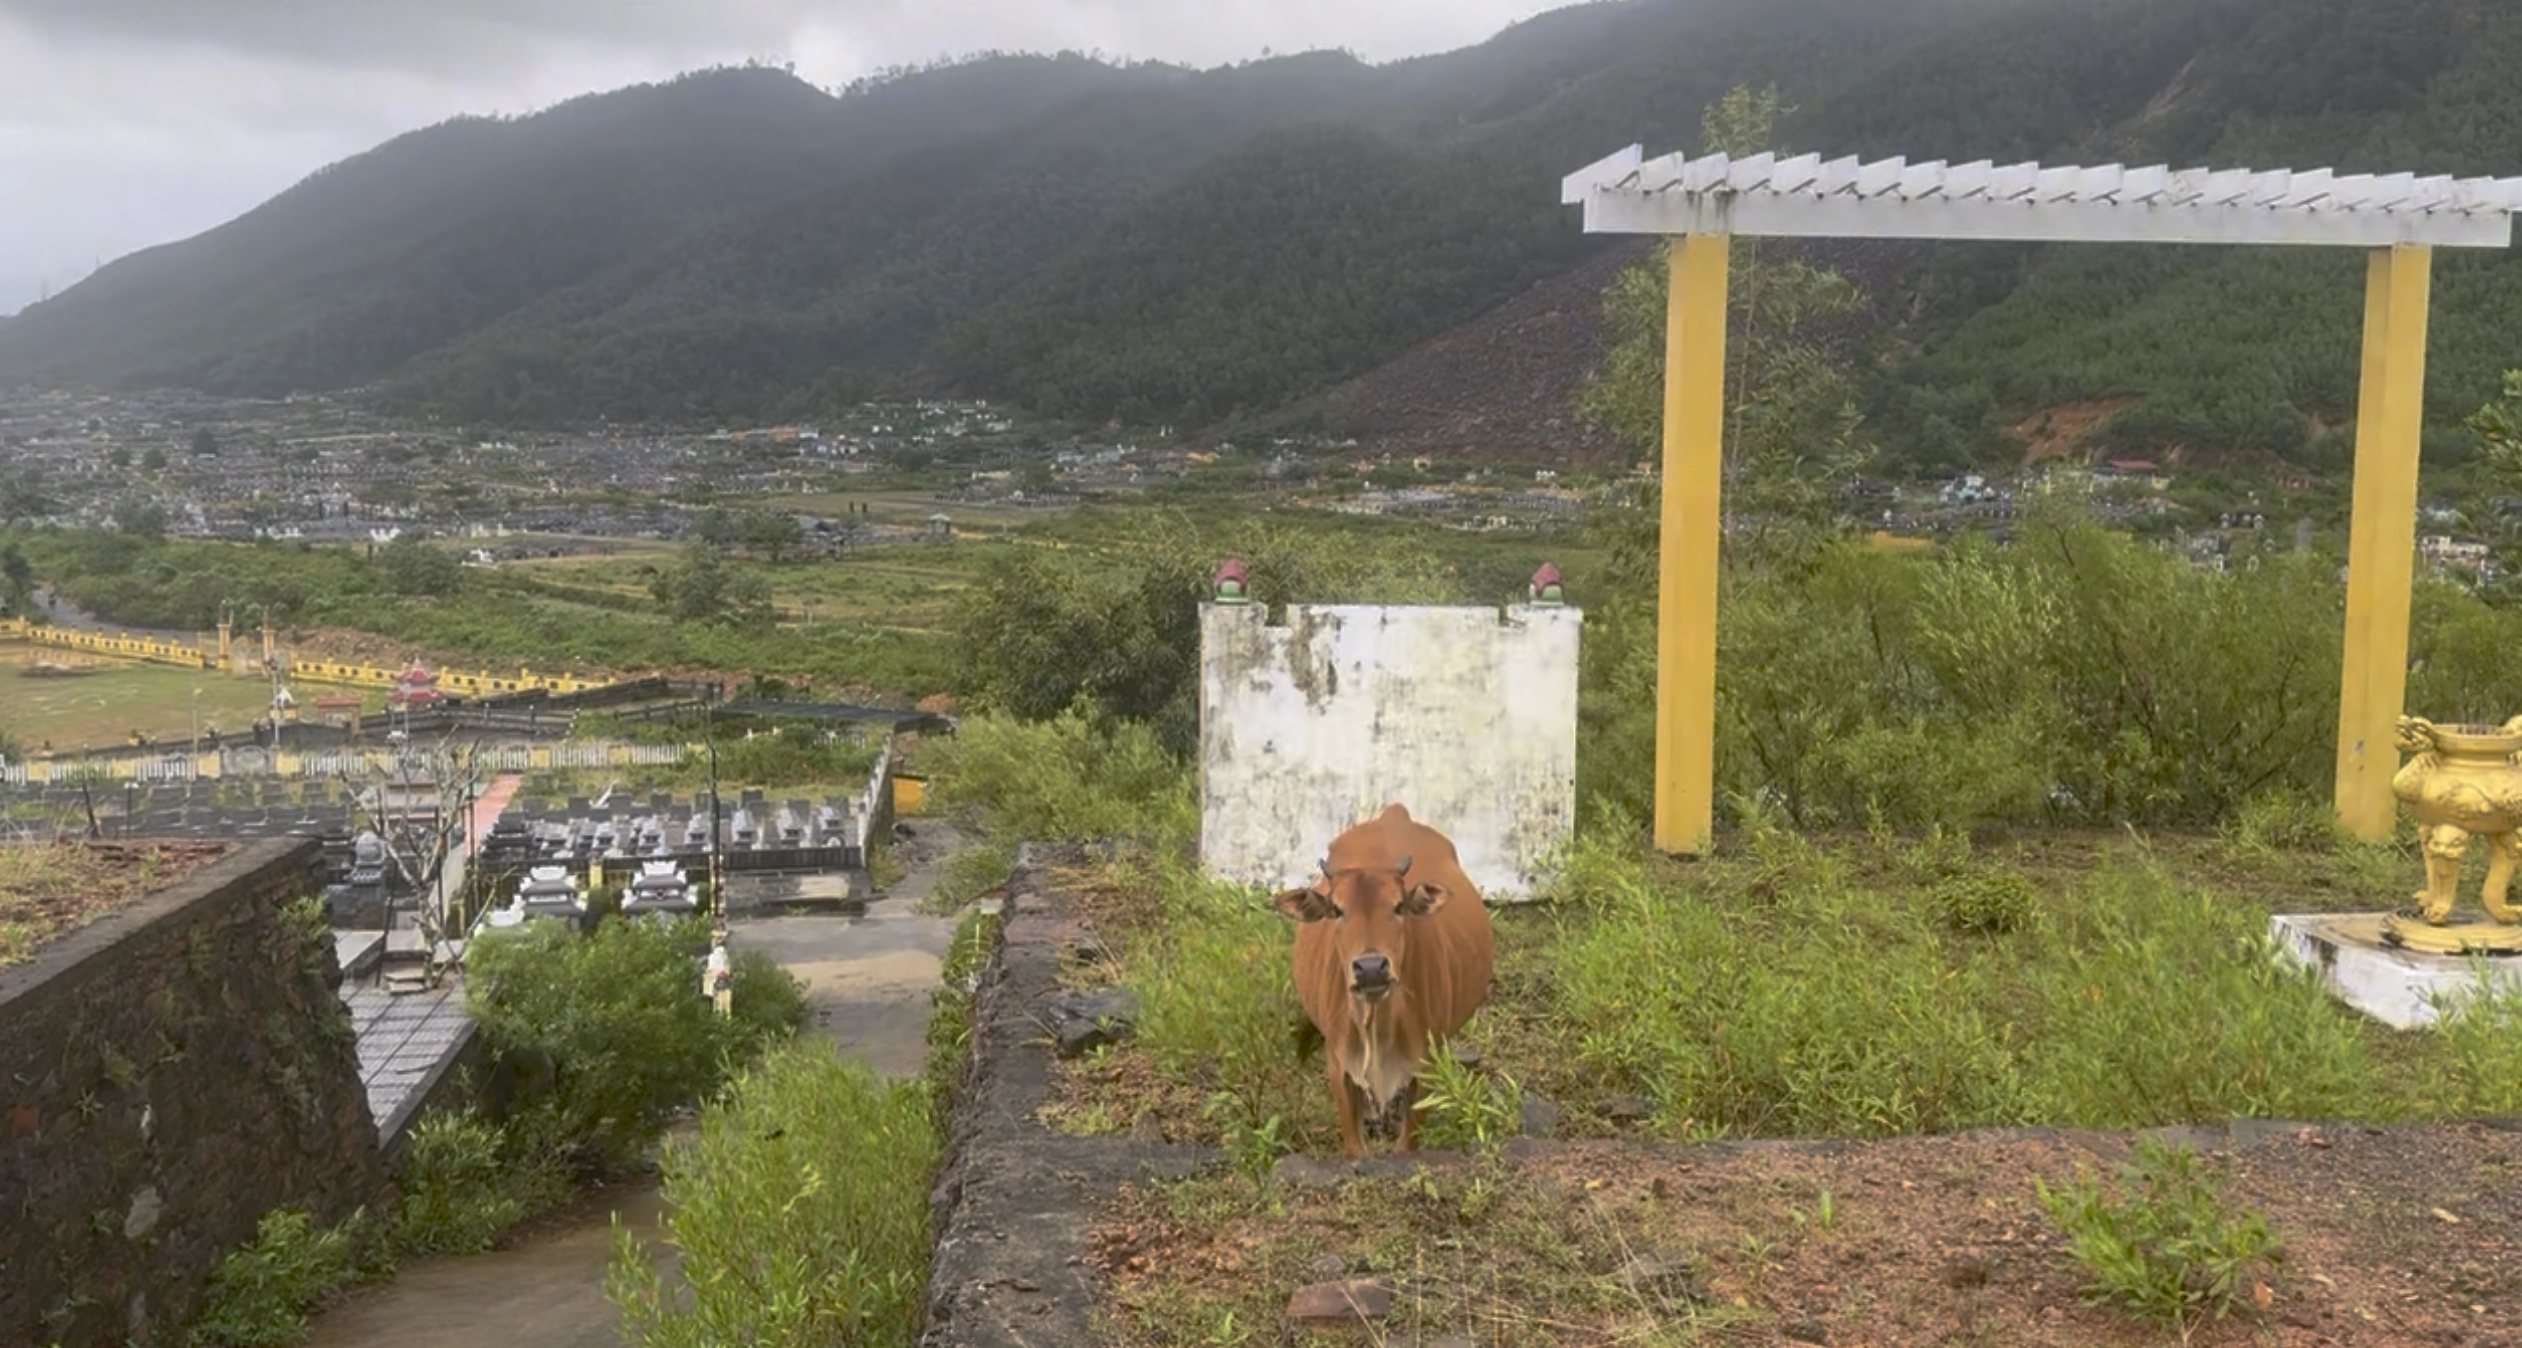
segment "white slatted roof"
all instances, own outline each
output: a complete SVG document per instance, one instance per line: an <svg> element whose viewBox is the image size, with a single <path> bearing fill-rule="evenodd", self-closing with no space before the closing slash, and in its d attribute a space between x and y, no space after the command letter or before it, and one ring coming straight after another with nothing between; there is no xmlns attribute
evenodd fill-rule
<svg viewBox="0 0 2522 1348"><path fill-rule="evenodd" d="M1709 233L1796 237L2383 246L2400 243L2482 248L2509 245L2513 213L2522 212L2522 179L2420 177L2410 173L2342 176L2325 169L2306 172L1992 164L1770 155L1645 158L1634 145L1564 179L1563 203L1582 206L1588 233L1641 234Z"/></svg>

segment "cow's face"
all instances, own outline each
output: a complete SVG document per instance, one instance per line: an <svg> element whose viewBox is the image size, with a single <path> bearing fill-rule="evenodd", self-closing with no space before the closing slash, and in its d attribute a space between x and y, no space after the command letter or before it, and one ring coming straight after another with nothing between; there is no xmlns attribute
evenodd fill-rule
<svg viewBox="0 0 2522 1348"><path fill-rule="evenodd" d="M1300 922L1328 922L1350 995L1368 1003L1380 1002L1399 986L1414 931L1419 921L1442 906L1449 896L1443 884L1409 879L1407 857L1391 870L1351 870L1333 873L1325 860L1322 878L1313 885L1277 894L1274 905Z"/></svg>

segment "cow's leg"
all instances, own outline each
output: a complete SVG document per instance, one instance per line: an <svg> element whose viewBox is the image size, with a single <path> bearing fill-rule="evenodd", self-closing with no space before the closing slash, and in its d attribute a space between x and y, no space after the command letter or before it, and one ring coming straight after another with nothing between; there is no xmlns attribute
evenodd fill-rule
<svg viewBox="0 0 2522 1348"><path fill-rule="evenodd" d="M1364 1149L1360 1125L1360 1103L1363 1092L1349 1079L1339 1053L1327 1053L1329 1079L1338 1109L1340 1137L1344 1154L1351 1157L1363 1156Z"/></svg>
<svg viewBox="0 0 2522 1348"><path fill-rule="evenodd" d="M1420 1149L1415 1127L1415 1112L1418 1106L1420 1087L1418 1078L1414 1075L1403 1087L1397 1098L1397 1104L1400 1112L1399 1123L1399 1150L1413 1152Z"/></svg>

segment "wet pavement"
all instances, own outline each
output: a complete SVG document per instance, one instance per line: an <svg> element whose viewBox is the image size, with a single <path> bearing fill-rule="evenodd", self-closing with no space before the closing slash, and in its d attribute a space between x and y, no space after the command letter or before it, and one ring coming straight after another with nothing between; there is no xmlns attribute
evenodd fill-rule
<svg viewBox="0 0 2522 1348"><path fill-rule="evenodd" d="M621 1343L618 1314L605 1297L603 1283L613 1238L613 1215L655 1246L663 1203L652 1182L607 1189L551 1220L551 1225L512 1248L485 1255L428 1257L403 1261L392 1281L358 1291L312 1320L307 1348L484 1348L488 1345L534 1345L538 1348L614 1348Z"/></svg>
<svg viewBox="0 0 2522 1348"><path fill-rule="evenodd" d="M938 864L924 864L858 914L785 916L740 920L729 930L732 949L767 951L804 984L812 1014L805 1031L830 1038L842 1052L863 1057L878 1070L893 1075L915 1075L923 1068L930 990L936 985L953 932L953 920L916 911L937 884ZM922 840L930 856L946 852L953 838L931 836Z"/></svg>

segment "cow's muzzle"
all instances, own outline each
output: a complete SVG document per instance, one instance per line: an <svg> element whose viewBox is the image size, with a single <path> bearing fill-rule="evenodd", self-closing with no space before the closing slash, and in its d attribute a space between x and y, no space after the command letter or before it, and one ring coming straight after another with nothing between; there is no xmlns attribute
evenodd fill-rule
<svg viewBox="0 0 2522 1348"><path fill-rule="evenodd" d="M1371 1001L1379 1000L1390 992L1394 984L1388 957L1378 954L1367 954L1355 957L1351 963L1351 990L1355 996Z"/></svg>

